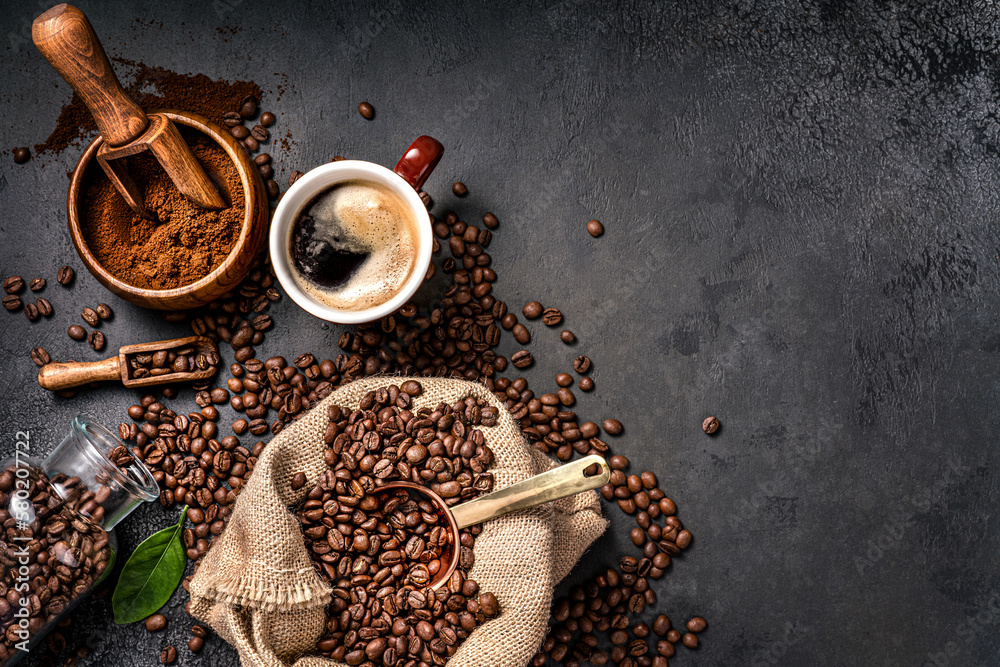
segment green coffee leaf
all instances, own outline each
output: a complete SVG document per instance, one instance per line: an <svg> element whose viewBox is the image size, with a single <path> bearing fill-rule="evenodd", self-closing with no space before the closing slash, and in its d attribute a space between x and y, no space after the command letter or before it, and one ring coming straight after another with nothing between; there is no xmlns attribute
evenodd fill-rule
<svg viewBox="0 0 1000 667"><path fill-rule="evenodd" d="M142 542L133 552L123 567L112 597L112 602L115 622L121 624L131 623L142 620L158 611L169 599L180 583L186 566L186 557L182 539L183 525L188 507L184 506L178 523L155 533Z"/></svg>

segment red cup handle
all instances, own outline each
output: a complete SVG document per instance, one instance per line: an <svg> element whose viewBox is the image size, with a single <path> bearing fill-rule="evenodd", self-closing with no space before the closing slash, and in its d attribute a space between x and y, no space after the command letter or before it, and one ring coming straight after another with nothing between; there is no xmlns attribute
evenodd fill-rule
<svg viewBox="0 0 1000 667"><path fill-rule="evenodd" d="M395 166L394 172L400 176L411 185L414 189L419 190L440 160L444 151L443 145L435 139L426 135L421 135L413 142Z"/></svg>

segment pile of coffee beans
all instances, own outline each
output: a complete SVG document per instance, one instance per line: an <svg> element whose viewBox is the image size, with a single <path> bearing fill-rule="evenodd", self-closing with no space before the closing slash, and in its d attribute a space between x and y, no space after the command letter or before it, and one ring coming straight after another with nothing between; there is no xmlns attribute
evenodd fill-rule
<svg viewBox="0 0 1000 667"><path fill-rule="evenodd" d="M411 496L407 490L379 489L392 481L405 481L427 486L452 505L491 491L494 477L488 470L495 458L478 427L496 425L496 409L471 397L455 404L410 411L412 398L422 393L420 382L410 381L367 393L354 413L332 405L324 438L329 447L323 455L329 467L296 510L316 569L334 585L325 634L317 648L324 656L353 665L443 665L473 629L500 612L495 594L480 591L477 582L466 577L475 560L473 545L479 526L460 531L455 545L445 519L428 499ZM448 563L446 555L458 548L458 567L444 586L434 590L428 586ZM294 475L288 483L299 488L305 483L302 475Z"/></svg>
<svg viewBox="0 0 1000 667"><path fill-rule="evenodd" d="M94 587L109 564L111 555L107 533L98 525L103 516L102 503L110 493L106 486L96 491L84 488L79 479L58 475L50 479L37 468L19 468L13 465L0 472L0 518L4 527L0 542L0 637L0 664L19 652L16 645L39 634L61 614L74 599L88 592ZM26 505L19 510L13 501L17 497ZM22 608L28 612L27 618L16 615ZM59 485L63 493L57 493L55 485Z"/></svg>
<svg viewBox="0 0 1000 667"><path fill-rule="evenodd" d="M219 354L215 351L199 351L193 346L188 345L184 347L159 350L149 353L136 353L127 355L127 362L129 377L133 379L138 379L150 377L159 377L173 374L203 371L214 373L219 363Z"/></svg>
<svg viewBox="0 0 1000 667"><path fill-rule="evenodd" d="M190 502L195 526L184 533L189 557L198 560L225 526L231 504L246 481L265 443L259 441L242 444L239 438L278 433L334 389L357 378L386 373L427 377L454 377L483 382L507 406L534 447L563 461L595 452L608 458L615 470L614 481L602 490L603 497L638 523L632 539L640 550L635 572L612 571L574 590L570 597L571 616L550 618L550 634L535 664L551 659L578 665L587 645L595 665L602 657L627 665L663 664L666 648L623 655L610 636L600 639L593 628L620 630L635 626L634 639L644 639L642 615L651 613L649 581L664 575L673 558L691 543L691 534L681 525L672 502L659 488L653 473L629 474L630 463L615 454L605 435L618 438L625 428L617 419L586 421L571 409L576 400L570 388L575 381L583 392L594 390L591 358L577 354L567 372L558 375L554 391L535 394L524 377L504 377L507 367L528 368L534 360L527 348L514 353L509 360L494 350L507 330L521 347L529 345L533 332L491 292L498 278L487 250L501 221L492 213L484 214L481 225L465 223L454 211L431 216L436 252L450 253L437 264L450 278L435 308L423 313L412 303L377 322L350 328L339 337L340 355L322 361L309 353L259 360L256 352L272 322L266 308L281 296L270 268L263 258L231 296L191 313L168 313L169 321L189 319L194 333L232 344L235 359L225 388L213 387L210 381L195 383L200 411L178 416L149 394L128 413L143 425L123 424L124 434L136 440L132 451L150 466L161 485L161 503ZM520 313L528 320L539 318L549 327L564 326L565 313L532 301ZM217 405L227 402L242 414L231 424L232 436L219 433ZM342 640L328 637L322 646L329 656ZM557 335L568 344L578 344L576 336L566 329ZM668 633L661 642L697 645ZM163 397L172 398L177 392L167 387ZM407 391L404 386L388 407ZM345 432L332 434L331 444Z"/></svg>
<svg viewBox="0 0 1000 667"><path fill-rule="evenodd" d="M30 301L24 302L18 294L26 285L23 277L15 275L5 279L3 287L6 294L3 298L3 306L9 312L15 312L22 309L26 317L32 322L36 321L41 317L50 317L55 312L48 299L41 297L37 298L34 303ZM45 288L46 282L44 278L34 278L27 285L31 292L38 292Z"/></svg>
<svg viewBox="0 0 1000 667"><path fill-rule="evenodd" d="M258 152L261 144L267 142L270 137L269 127L275 123L276 117L272 112L264 112L260 114L259 122L248 128L244 123L257 117L259 106L258 100L252 96L246 96L240 104L238 109L225 113L221 120L223 125L227 127L234 138L251 153ZM266 153L260 153L253 159L257 166L265 183L265 188L269 198L276 198L279 193L279 187L273 178L274 172L271 163L271 156Z"/></svg>

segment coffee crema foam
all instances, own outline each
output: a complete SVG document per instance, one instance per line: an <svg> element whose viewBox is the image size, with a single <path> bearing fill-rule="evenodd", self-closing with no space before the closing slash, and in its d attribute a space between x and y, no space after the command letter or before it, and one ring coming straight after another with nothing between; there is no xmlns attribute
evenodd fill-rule
<svg viewBox="0 0 1000 667"><path fill-rule="evenodd" d="M417 233L416 224L406 203L382 185L365 180L352 180L337 184L316 196L297 218L290 233L289 251L295 283L311 297L332 308L354 311L366 310L383 304L400 292L412 273L417 255Z"/></svg>

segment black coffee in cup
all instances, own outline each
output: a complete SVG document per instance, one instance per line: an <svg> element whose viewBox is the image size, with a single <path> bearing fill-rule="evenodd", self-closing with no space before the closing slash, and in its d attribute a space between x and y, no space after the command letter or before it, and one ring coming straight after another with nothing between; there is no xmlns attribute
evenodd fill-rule
<svg viewBox="0 0 1000 667"><path fill-rule="evenodd" d="M386 303L402 290L414 269L418 245L418 226L406 202L381 184L363 180L352 180L336 184L313 198L303 209L291 228L289 248L294 280L307 294L329 307L345 310L365 310Z"/></svg>

